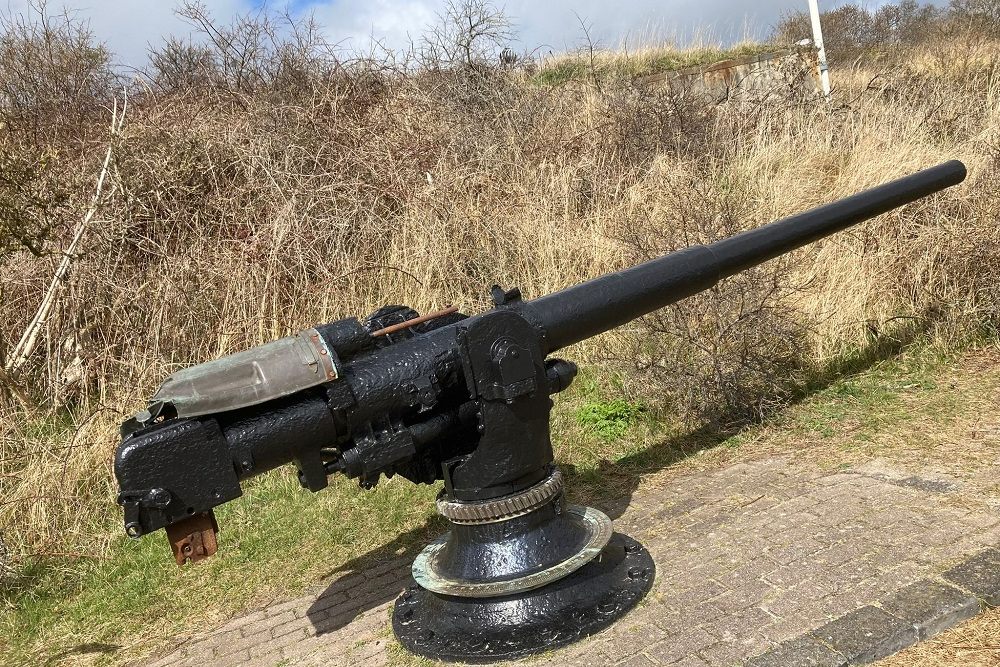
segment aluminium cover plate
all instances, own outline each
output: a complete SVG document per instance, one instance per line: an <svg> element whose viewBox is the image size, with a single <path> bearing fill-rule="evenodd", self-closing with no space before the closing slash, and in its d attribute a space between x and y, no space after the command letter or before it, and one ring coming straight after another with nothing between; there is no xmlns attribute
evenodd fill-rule
<svg viewBox="0 0 1000 667"><path fill-rule="evenodd" d="M237 409L258 404L295 393L314 386L337 379L338 375L334 353L315 329L306 329L293 336L289 336L254 348L180 370L167 377L150 401L150 406L172 405L178 417L191 417Z"/></svg>

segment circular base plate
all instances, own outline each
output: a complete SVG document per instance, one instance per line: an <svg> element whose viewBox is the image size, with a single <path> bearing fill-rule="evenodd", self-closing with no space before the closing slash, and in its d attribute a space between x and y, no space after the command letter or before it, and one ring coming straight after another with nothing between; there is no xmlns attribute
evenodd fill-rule
<svg viewBox="0 0 1000 667"><path fill-rule="evenodd" d="M485 598L465 598L436 594L413 584L397 599L393 615L393 628L396 636L404 647L415 654L435 659L454 662L486 663L515 658L548 650L577 641L603 630L632 609L652 587L656 567L648 551L631 538L615 532L608 544L596 558L569 576L540 588L509 596Z"/></svg>

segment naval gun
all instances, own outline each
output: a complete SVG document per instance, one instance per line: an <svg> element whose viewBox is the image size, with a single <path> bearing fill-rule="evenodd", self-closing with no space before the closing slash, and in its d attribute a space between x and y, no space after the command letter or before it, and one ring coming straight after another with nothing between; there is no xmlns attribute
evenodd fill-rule
<svg viewBox="0 0 1000 667"><path fill-rule="evenodd" d="M123 423L114 465L127 534L135 539L164 527L178 565L200 560L217 552L215 507L240 497L243 480L293 462L303 488L316 492L326 487L330 475L343 474L369 489L383 476L399 475L416 484L443 482L436 509L452 524L449 532L426 547L413 562L413 582L397 599L393 614L394 633L409 651L437 659L486 662L517 657L563 645L600 631L632 609L652 587L656 564L640 543L613 530L611 520L597 509L567 504L564 480L554 462L550 433L551 396L569 387L578 369L573 363L550 354L711 287L720 280L856 224L961 182L967 173L962 162L950 161L846 198L710 244L691 247L529 301L516 289L492 288L493 309L468 317L452 308L422 316L404 306L386 306L364 320L351 318L307 328L295 335L171 374L140 413Z"/></svg>

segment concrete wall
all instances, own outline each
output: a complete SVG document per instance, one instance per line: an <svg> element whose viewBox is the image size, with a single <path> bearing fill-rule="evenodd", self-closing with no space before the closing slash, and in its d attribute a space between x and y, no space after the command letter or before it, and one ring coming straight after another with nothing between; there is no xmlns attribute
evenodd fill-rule
<svg viewBox="0 0 1000 667"><path fill-rule="evenodd" d="M821 88L816 50L805 48L784 51L721 61L710 65L683 69L642 77L637 80L637 84L649 86L664 86L681 93L702 97L716 102L739 96L758 98L773 95L821 95Z"/></svg>

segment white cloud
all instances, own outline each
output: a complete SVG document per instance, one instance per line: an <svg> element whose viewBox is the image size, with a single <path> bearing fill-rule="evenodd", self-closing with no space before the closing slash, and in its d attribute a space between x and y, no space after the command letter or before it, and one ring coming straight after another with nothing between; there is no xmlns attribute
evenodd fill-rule
<svg viewBox="0 0 1000 667"><path fill-rule="evenodd" d="M581 21L590 29L592 37L602 46L615 47L672 39L681 43L701 34L724 42L742 38L747 32L763 37L783 12L807 8L806 0L561 0L495 0L516 25L522 48L561 51L579 46L585 41ZM291 0L295 12L313 11L331 39L355 50L366 50L374 39L394 49L405 48L411 38L417 38L443 8L445 0ZM173 14L172 0L49 0L51 9L66 5L88 20L97 38L109 46L123 65L139 65L144 62L148 43L156 43L164 34L187 35L191 29ZM227 23L238 11L248 11L261 4L260 0L203 0L217 19ZM22 12L27 5L27 0L0 0L0 12ZM823 1L824 8L842 4L844 0ZM280 7L283 0L269 0L270 7Z"/></svg>
<svg viewBox="0 0 1000 667"><path fill-rule="evenodd" d="M766 33L783 11L806 7L805 0L766 0L734 2L730 0L628 0L624 2L609 2L605 0L498 0L495 4L514 22L522 48L560 51L577 47L586 40L582 24L587 26L592 38L606 47L668 39L683 42L700 35L728 42L743 37L749 24L759 37ZM334 41L348 40L345 45L364 50L373 38L393 48L404 48L411 38L416 38L434 21L446 4L443 0L313 0L297 5L297 9L313 11Z"/></svg>
<svg viewBox="0 0 1000 667"><path fill-rule="evenodd" d="M442 3L431 0L338 0L334 2L326 0L297 5L297 11L311 11L333 41L340 43L346 48L365 51L374 40L396 50L405 48L411 38L416 39L426 27L436 20L435 12Z"/></svg>
<svg viewBox="0 0 1000 667"><path fill-rule="evenodd" d="M585 38L582 23L587 26L592 38L604 46L613 47L668 40L683 42L699 37L727 42L742 38L748 26L762 37L783 12L806 6L805 1L785 0L760 0L756 2L733 2L729 0L633 0L623 3L604 2L600 0L582 0L542 3L529 0L516 0L507 4L507 11L518 23L524 44L529 47L546 43L557 51L578 46Z"/></svg>
<svg viewBox="0 0 1000 667"><path fill-rule="evenodd" d="M173 13L174 3L161 0L79 0L71 4L80 9L82 15L87 17L96 36L110 47L122 64L137 66L144 63L148 45L158 43L162 37L173 34L179 36L188 35L192 29ZM212 0L207 3L215 17L226 21L235 15L237 11L246 9L242 0Z"/></svg>

